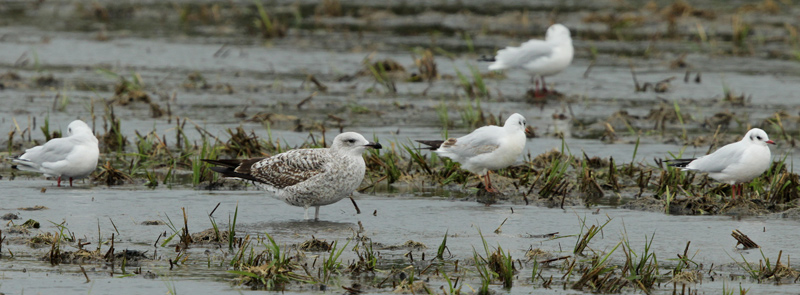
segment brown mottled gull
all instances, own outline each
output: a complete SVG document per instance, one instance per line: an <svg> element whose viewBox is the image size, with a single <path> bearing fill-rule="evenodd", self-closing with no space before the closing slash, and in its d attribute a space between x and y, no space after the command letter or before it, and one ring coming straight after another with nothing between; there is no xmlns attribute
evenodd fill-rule
<svg viewBox="0 0 800 295"><path fill-rule="evenodd" d="M362 154L368 147L380 149L381 144L367 141L361 134L353 132L346 132L335 137L330 148L308 149L300 149L292 150L267 158L216 160L203 160L221 167L212 167L211 169L226 176L252 181L259 187L273 193L273 197L283 201L290 205L305 207L305 218L309 219L308 210L311 206L315 207L315 220L319 220L319 210L320 206L332 204L351 194L361 183L365 174L366 167Z"/></svg>

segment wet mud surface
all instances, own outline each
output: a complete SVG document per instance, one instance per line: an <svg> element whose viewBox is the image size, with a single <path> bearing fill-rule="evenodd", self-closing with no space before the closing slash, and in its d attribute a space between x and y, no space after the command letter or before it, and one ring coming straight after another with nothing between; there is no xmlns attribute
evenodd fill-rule
<svg viewBox="0 0 800 295"><path fill-rule="evenodd" d="M238 293L269 286L237 271L265 274L270 270L249 268L273 238L296 265L281 265L296 275L276 290L302 294L323 289L333 292L455 293L442 274L459 279L454 288L467 294L481 291L481 266L500 246L515 260L513 287L505 289L501 278L491 277L490 291L516 293L589 293L642 292L642 284L653 294L732 292L794 294L798 275L789 260L797 254L798 180L793 170L800 117L797 6L779 1L743 2L604 1L589 3L502 1L489 7L481 2L285 1L263 2L273 27L265 28L255 2L38 2L9 1L0 4L0 128L9 133L1 139L0 189L0 293L90 293L191 292ZM249 186L205 176L193 182L193 162L205 142L220 147L219 157L262 155L331 138L341 130L359 132L384 144L381 154L366 156L370 172L355 199L361 213L346 199L321 209L321 222L302 221L303 209L286 205ZM492 176L504 194L495 197L481 193L475 175L449 170L424 152L425 162L415 161L405 149L415 139L434 139L463 134L516 112L523 114L534 132L518 165ZM61 188L39 176L11 170L9 158L38 143L76 118L85 119L101 139L101 161L94 180L79 181L74 188ZM772 150L774 168L746 188L747 199L729 200L730 188L698 175L666 172L657 159L698 156L740 138L751 126L765 129L777 144ZM541 35L552 21L571 28L576 55L570 68L546 80L558 93L541 99L529 96L530 78L523 72L491 73L477 58ZM335 253L300 248L313 238L339 246L341 265L326 277L321 261ZM631 273L629 250L657 256L656 279ZM263 141L252 149L225 150L238 135ZM744 250L730 234L738 229L762 248ZM592 225L603 228L581 252L574 250ZM367 242L378 255L372 269L363 263ZM566 176L551 181L553 168L566 169ZM445 235L447 248L441 260L435 258ZM607 267L607 277L592 275L594 267ZM226 232L235 223L235 234L230 244ZM190 242L181 234L185 226L193 237ZM386 168L391 159L399 168ZM683 273L700 274L686 280Z"/></svg>

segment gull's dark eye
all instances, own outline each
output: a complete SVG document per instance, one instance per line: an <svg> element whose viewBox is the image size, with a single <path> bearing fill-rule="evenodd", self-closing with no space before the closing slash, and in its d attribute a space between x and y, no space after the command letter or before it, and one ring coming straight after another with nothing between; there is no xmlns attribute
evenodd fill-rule
<svg viewBox="0 0 800 295"><path fill-rule="evenodd" d="M757 136L755 137L759 140L762 140L762 137L761 136Z"/></svg>
<svg viewBox="0 0 800 295"><path fill-rule="evenodd" d="M355 143L356 140L354 139L348 139L347 142L353 144L351 143Z"/></svg>

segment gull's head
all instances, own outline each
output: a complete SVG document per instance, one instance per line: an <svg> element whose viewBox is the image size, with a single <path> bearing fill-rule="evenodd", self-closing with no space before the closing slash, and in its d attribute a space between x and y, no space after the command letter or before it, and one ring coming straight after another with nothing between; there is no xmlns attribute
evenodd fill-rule
<svg viewBox="0 0 800 295"><path fill-rule="evenodd" d="M560 24L553 24L547 29L546 33L545 40L550 41L571 41L570 33L569 29L565 26Z"/></svg>
<svg viewBox="0 0 800 295"><path fill-rule="evenodd" d="M526 122L525 118L521 115L517 113L514 113L505 121L504 128L509 129L515 131L520 130L524 132L524 131L526 127Z"/></svg>
<svg viewBox="0 0 800 295"><path fill-rule="evenodd" d="M747 132L742 141L750 142L750 143L763 145L770 144L776 144L771 140L770 140L767 134L764 130L757 128L753 128Z"/></svg>
<svg viewBox="0 0 800 295"><path fill-rule="evenodd" d="M68 125L67 134L68 136L86 134L92 135L92 133L91 129L86 123L81 120L74 120Z"/></svg>
<svg viewBox="0 0 800 295"><path fill-rule="evenodd" d="M350 154L359 155L367 148L381 149L382 147L379 143L371 142L365 139L361 134L354 132L347 132L340 134L335 137L331 147L332 150L343 151Z"/></svg>

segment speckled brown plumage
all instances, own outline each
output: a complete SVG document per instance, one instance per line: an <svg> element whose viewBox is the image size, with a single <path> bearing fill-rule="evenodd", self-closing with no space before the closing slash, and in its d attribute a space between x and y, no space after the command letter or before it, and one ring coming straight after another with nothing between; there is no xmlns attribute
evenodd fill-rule
<svg viewBox="0 0 800 295"><path fill-rule="evenodd" d="M260 182L270 185L276 188L281 189L295 185L307 180L326 171L325 166L330 160L329 154L318 152L321 150L315 149L300 149L298 150L292 150L258 162L254 163L251 169L250 174Z"/></svg>
<svg viewBox="0 0 800 295"><path fill-rule="evenodd" d="M348 132L339 135L335 138L330 148L292 150L267 158L236 160L205 160L208 162L223 167L211 167L215 171L230 176L253 181L257 186L273 193L274 197L294 206L306 207L306 218L308 218L308 208L312 206L316 207L315 219L318 219L319 207L337 202L357 189L363 179L366 167L362 154L366 147L381 148L380 144L370 142L358 133Z"/></svg>

